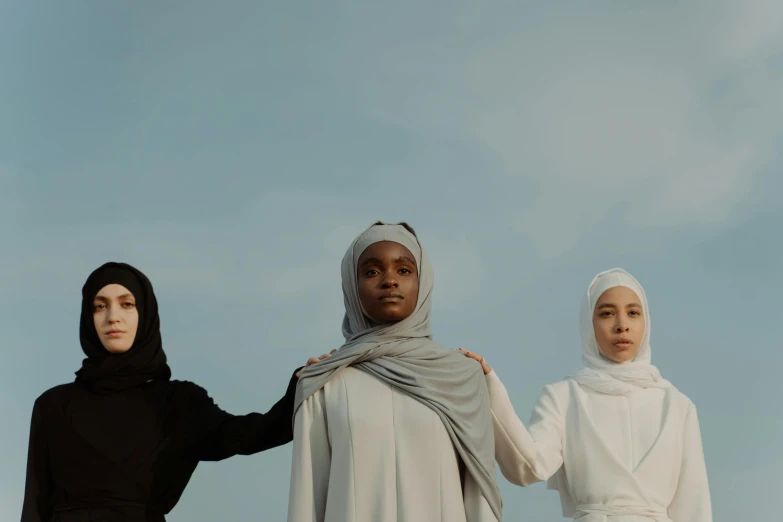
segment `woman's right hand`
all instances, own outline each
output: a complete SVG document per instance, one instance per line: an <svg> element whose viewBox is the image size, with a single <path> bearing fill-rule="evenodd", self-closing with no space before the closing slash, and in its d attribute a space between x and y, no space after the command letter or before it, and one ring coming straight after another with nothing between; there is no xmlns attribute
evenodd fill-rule
<svg viewBox="0 0 783 522"><path fill-rule="evenodd" d="M296 373L296 377L300 377L302 373L305 369L311 365L319 362L329 357L337 351L334 349L327 354L324 354L319 357L313 357L308 359L305 366Z"/></svg>
<svg viewBox="0 0 783 522"><path fill-rule="evenodd" d="M464 355L477 361L481 364L484 375L489 374L493 369L488 365L483 357L476 353L464 350L463 348L458 348Z"/></svg>

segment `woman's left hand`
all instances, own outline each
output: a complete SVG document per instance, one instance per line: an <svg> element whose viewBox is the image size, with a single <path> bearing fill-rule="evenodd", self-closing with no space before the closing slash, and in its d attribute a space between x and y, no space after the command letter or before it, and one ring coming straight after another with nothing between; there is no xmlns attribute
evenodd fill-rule
<svg viewBox="0 0 783 522"><path fill-rule="evenodd" d="M319 357L313 357L308 359L305 366L300 370L296 373L296 377L300 377L301 373L309 366L313 364L317 363L331 356L337 349L333 349L332 351L327 354L324 354Z"/></svg>
<svg viewBox="0 0 783 522"><path fill-rule="evenodd" d="M464 355L477 361L481 364L482 369L485 375L489 374L493 370L486 362L482 356L473 352L467 351L462 348L458 348Z"/></svg>

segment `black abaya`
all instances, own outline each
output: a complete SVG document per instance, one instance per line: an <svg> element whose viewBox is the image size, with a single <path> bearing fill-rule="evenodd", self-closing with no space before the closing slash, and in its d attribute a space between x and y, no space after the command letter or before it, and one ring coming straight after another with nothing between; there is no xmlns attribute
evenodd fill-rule
<svg viewBox="0 0 783 522"><path fill-rule="evenodd" d="M188 381L170 381L171 374L162 345L156 299L151 284L144 274L127 264L107 263L92 273L82 289L81 344L86 356L75 382L50 389L36 400L33 410L29 442L27 476L21 522L161 522L176 504L200 461L218 461L232 456L253 454L291 441L293 406L297 378L292 375L285 395L265 414L231 415L220 409L202 388ZM126 353L112 354L104 349L94 326L93 303L98 292L108 284L120 284L132 292L139 315L138 328L131 348Z"/></svg>

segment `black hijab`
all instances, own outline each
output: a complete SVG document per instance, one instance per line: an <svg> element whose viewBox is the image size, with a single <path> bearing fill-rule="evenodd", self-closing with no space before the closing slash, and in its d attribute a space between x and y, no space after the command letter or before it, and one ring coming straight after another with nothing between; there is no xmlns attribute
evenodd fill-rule
<svg viewBox="0 0 783 522"><path fill-rule="evenodd" d="M145 275L130 265L122 263L109 262L95 270L88 278L82 289L82 304L80 328L80 339L82 348L87 357L83 361L81 369L76 372L76 381L81 383L94 392L104 394L133 388L154 379L169 380L171 373L162 344L157 303L151 283ZM126 353L112 354L105 349L99 338L94 325L93 312L94 299L98 292L108 284L118 284L124 286L134 295L139 316L138 330L132 346Z"/></svg>

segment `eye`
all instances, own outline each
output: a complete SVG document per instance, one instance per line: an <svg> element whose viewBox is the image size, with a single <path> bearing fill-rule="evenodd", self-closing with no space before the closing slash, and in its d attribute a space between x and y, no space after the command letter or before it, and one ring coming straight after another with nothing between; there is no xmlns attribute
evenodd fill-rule
<svg viewBox="0 0 783 522"><path fill-rule="evenodd" d="M641 314L640 312L636 310L629 311L630 315L636 316L640 316Z"/></svg>
<svg viewBox="0 0 783 522"><path fill-rule="evenodd" d="M368 277L371 276L378 274L378 271L374 269L370 269L366 271L365 270L364 275Z"/></svg>
<svg viewBox="0 0 783 522"><path fill-rule="evenodd" d="M602 312L598 315L601 317L609 317L614 314L613 313L613 312L607 310Z"/></svg>
<svg viewBox="0 0 783 522"><path fill-rule="evenodd" d="M399 271L399 273L406 274L412 274L412 272L410 269L406 268L401 268Z"/></svg>
<svg viewBox="0 0 783 522"><path fill-rule="evenodd" d="M123 303L122 304L123 308L131 308L135 307L135 303L128 301Z"/></svg>

